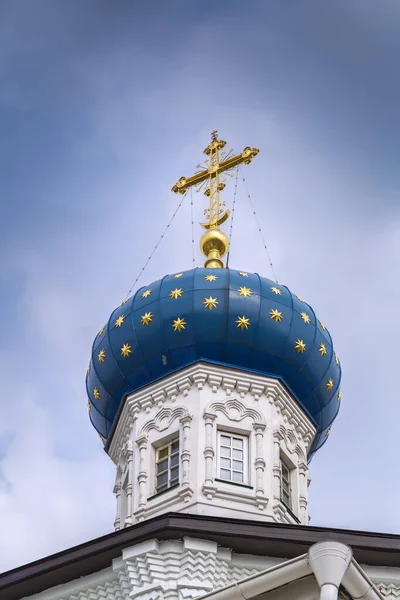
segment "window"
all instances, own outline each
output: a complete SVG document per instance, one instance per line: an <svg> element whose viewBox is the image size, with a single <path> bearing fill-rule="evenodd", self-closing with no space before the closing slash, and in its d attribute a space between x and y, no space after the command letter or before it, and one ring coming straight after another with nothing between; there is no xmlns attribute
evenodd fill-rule
<svg viewBox="0 0 400 600"><path fill-rule="evenodd" d="M248 475L248 437L223 432L219 432L219 464L218 469L220 478L229 481L246 484Z"/></svg>
<svg viewBox="0 0 400 600"><path fill-rule="evenodd" d="M281 500L291 511L292 507L292 500L291 495L292 497L291 486L291 471L287 464L281 459Z"/></svg>
<svg viewBox="0 0 400 600"><path fill-rule="evenodd" d="M156 450L156 493L162 492L179 484L179 438L175 438L165 445Z"/></svg>

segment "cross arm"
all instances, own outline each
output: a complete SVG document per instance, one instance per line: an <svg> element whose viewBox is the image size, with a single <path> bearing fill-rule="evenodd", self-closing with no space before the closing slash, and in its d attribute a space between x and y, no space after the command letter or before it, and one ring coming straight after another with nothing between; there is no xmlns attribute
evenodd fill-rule
<svg viewBox="0 0 400 600"><path fill-rule="evenodd" d="M217 173L221 173L231 169L242 163L249 164L254 157L258 154L259 150L255 148L246 147L243 152L207 169L203 170L188 178L184 177L181 177L171 190L176 193L184 194L190 187L201 183Z"/></svg>

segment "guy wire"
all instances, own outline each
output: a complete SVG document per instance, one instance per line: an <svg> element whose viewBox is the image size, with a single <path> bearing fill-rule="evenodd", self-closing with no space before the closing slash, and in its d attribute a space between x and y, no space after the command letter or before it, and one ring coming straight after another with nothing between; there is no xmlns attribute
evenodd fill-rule
<svg viewBox="0 0 400 600"><path fill-rule="evenodd" d="M230 267L229 266L230 251L233 227L233 223L235 210L236 196L237 192L238 172L238 168L237 166L236 171L235 186L232 207L232 211L230 223L229 239L228 244L228 251L226 264L226 268Z"/></svg>

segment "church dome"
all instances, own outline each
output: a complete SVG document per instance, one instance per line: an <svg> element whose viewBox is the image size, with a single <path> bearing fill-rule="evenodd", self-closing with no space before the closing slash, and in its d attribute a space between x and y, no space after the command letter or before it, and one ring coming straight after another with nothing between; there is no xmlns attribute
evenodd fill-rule
<svg viewBox="0 0 400 600"><path fill-rule="evenodd" d="M315 452L325 441L331 425L339 410L341 370L329 332L310 306L284 286L256 274L242 272L226 268L197 268L167 276L141 289L113 311L107 323L94 340L86 382L92 424L104 439L108 439L120 406L126 395L196 362L204 361L279 379L289 390L316 426L317 432L311 452Z"/></svg>

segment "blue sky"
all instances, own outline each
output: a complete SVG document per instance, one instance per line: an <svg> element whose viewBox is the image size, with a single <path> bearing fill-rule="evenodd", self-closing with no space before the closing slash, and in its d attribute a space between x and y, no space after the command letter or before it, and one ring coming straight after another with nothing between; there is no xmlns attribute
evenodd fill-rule
<svg viewBox="0 0 400 600"><path fill-rule="evenodd" d="M214 128L237 152L248 144L261 149L258 158L243 171L266 237L279 280L312 304L331 331L343 368L342 407L329 441L312 461L310 495L312 524L400 533L400 519L395 500L399 495L397 438L400 413L398 384L400 228L400 89L398 66L400 51L400 3L396 0L287 0L213 2L102 0L3 0L0 7L0 286L2 297L0 349L0 531L9 541L0 553L0 569L7 569L111 531L115 510L113 491L114 470L86 416L85 373L93 337L129 289L179 201L169 190L181 175L193 172ZM231 266L271 275L247 202L244 188L239 183ZM151 262L141 283L191 266L190 205L184 205L162 247ZM196 221L202 218L203 198L196 195ZM225 193L227 203L232 202L233 184Z"/></svg>

